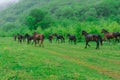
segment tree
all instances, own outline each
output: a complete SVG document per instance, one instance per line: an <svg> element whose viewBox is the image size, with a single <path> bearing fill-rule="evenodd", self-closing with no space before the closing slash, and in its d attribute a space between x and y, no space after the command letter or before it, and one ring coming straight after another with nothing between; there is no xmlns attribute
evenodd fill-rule
<svg viewBox="0 0 120 80"><path fill-rule="evenodd" d="M50 26L51 22L50 18L51 19L52 18L48 17L48 14L44 12L39 9L35 9L31 10L31 11L27 17L26 18L26 23L28 26L30 30L35 29L35 31L38 27L42 27L40 28L44 29Z"/></svg>

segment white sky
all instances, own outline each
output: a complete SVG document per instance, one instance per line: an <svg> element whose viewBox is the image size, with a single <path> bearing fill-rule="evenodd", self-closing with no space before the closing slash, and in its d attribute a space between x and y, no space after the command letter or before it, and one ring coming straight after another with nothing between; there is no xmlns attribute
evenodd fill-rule
<svg viewBox="0 0 120 80"><path fill-rule="evenodd" d="M0 4L3 4L11 2L18 2L20 0L0 0Z"/></svg>

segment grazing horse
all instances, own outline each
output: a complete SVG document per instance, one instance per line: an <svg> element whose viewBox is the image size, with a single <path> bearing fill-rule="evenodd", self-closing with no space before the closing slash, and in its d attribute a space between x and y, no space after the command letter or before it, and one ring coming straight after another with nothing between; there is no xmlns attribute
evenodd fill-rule
<svg viewBox="0 0 120 80"><path fill-rule="evenodd" d="M85 48L88 48L86 47L91 45L87 44L90 42L88 41L95 41L97 45L96 44L96 49L100 48L99 47L99 42L100 42L102 46L102 37L100 35L96 34L89 34L85 31L82 31L82 35L84 35L85 36L86 44Z"/></svg>
<svg viewBox="0 0 120 80"><path fill-rule="evenodd" d="M119 42L118 36L119 38L120 34L119 32L115 32L111 33L104 29L102 29L101 33L104 33L104 37L103 40L108 40L110 44L110 39L111 39L115 38L115 42L118 41Z"/></svg>
<svg viewBox="0 0 120 80"><path fill-rule="evenodd" d="M66 41L65 40L65 39L63 35L59 35L55 33L56 34L52 34L56 37L56 42L60 43L59 42L60 39L61 41L61 43Z"/></svg>
<svg viewBox="0 0 120 80"><path fill-rule="evenodd" d="M43 34L39 34L36 32L35 31L33 35L33 39L35 43L35 46L37 42L36 42L37 40L39 44L39 42L41 43L38 45L43 46L44 46L43 43L44 39L44 35Z"/></svg>
<svg viewBox="0 0 120 80"><path fill-rule="evenodd" d="M68 34L67 33L67 37L69 38L69 43L75 42L73 43L76 44L76 36Z"/></svg>
<svg viewBox="0 0 120 80"><path fill-rule="evenodd" d="M52 41L54 34L50 34L48 37L49 42L52 43Z"/></svg>

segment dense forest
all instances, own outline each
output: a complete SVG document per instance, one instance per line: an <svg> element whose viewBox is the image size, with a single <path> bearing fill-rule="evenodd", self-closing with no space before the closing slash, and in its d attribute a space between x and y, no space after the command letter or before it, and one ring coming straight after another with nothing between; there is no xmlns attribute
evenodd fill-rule
<svg viewBox="0 0 120 80"><path fill-rule="evenodd" d="M109 31L120 31L120 0L21 0L20 2L2 11L0 11L0 36L12 36L15 34L19 33L23 34L28 33L32 34L35 30L36 31L40 33L44 33L46 36L51 33L57 33L65 35L65 34L70 33L78 36L78 38L81 38L80 33L81 30L86 30L90 33L96 33L101 34L101 29L105 28L106 29Z"/></svg>

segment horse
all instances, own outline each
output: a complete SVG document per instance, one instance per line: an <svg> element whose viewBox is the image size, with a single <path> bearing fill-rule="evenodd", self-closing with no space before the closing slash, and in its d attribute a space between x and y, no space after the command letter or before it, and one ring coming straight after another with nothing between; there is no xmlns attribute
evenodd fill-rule
<svg viewBox="0 0 120 80"><path fill-rule="evenodd" d="M43 43L44 39L44 35L43 34L39 34L36 32L33 33L33 38L35 45L35 47L37 42L35 41L38 41L38 44L40 42L39 46L44 46Z"/></svg>
<svg viewBox="0 0 120 80"><path fill-rule="evenodd" d="M58 34L54 33L56 34L52 34L56 37L56 42L60 43L59 42L60 39L61 41L61 43L66 41L65 40L65 39L63 35Z"/></svg>
<svg viewBox="0 0 120 80"><path fill-rule="evenodd" d="M18 34L18 42L21 43L22 43L23 36L22 35L18 33L17 36Z"/></svg>
<svg viewBox="0 0 120 80"><path fill-rule="evenodd" d="M111 33L104 29L103 30L102 28L101 33L104 33L104 37L103 40L108 40L110 44L110 39L114 39L115 37L115 42L118 41L119 42L118 36L119 37L120 37L120 33L119 32L115 32Z"/></svg>
<svg viewBox="0 0 120 80"><path fill-rule="evenodd" d="M54 34L50 34L48 37L49 42L52 43L52 41Z"/></svg>
<svg viewBox="0 0 120 80"><path fill-rule="evenodd" d="M96 34L89 34L85 31L82 31L82 35L85 36L86 44L85 48L88 48L86 47L91 45L87 44L91 41L95 41L96 43L96 49L99 49L99 42L100 42L102 46L102 37L100 35Z"/></svg>
<svg viewBox="0 0 120 80"><path fill-rule="evenodd" d="M33 39L34 41L34 36L30 36L27 32L25 35L25 37L27 40L27 44L29 44Z"/></svg>
<svg viewBox="0 0 120 80"><path fill-rule="evenodd" d="M115 38L115 42L118 41L119 43L120 36L120 32L113 32L113 34Z"/></svg>
<svg viewBox="0 0 120 80"><path fill-rule="evenodd" d="M69 38L69 43L75 42L73 43L76 44L76 36L68 34L67 33L68 40Z"/></svg>

